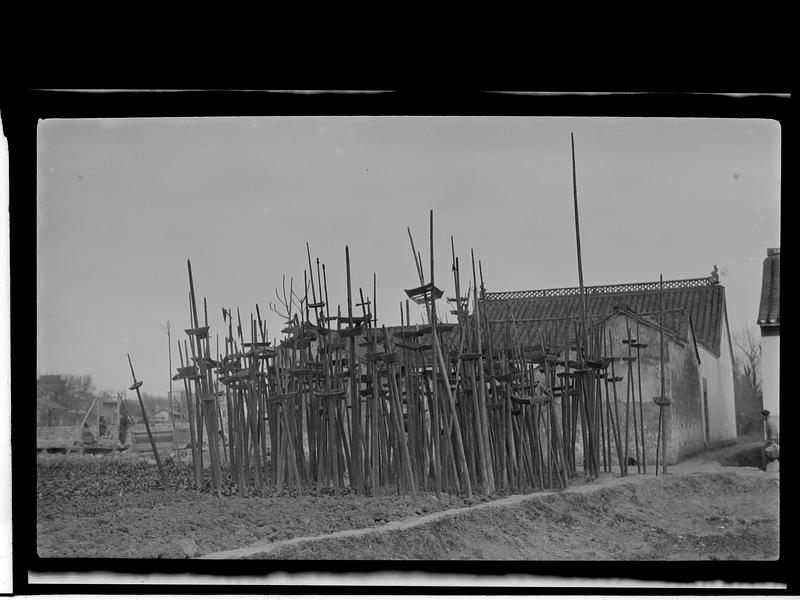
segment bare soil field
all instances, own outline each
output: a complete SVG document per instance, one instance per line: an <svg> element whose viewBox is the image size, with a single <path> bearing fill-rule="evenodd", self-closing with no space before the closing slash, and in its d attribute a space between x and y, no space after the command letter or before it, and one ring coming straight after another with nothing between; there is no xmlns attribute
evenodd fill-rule
<svg viewBox="0 0 800 600"><path fill-rule="evenodd" d="M720 466L742 449L734 448L697 458L672 468L667 476L635 475L624 479L608 474L588 486L576 481L566 492L504 498L477 496L471 500L449 495L418 494L416 502L409 497L386 496L375 498L352 495L238 497L230 484L222 497L190 490L191 473L186 465L167 464L172 490L163 491L154 465L117 457L39 457L37 473L37 548L40 557L165 558L197 557L294 559L565 560L773 560L779 556L779 474L772 467L767 473L750 466ZM299 538L327 536L305 541Z"/></svg>
<svg viewBox="0 0 800 600"><path fill-rule="evenodd" d="M470 500L444 494L440 500L430 494L419 494L415 503L408 497L387 496L372 498L347 494L337 497L330 494L315 496L278 495L242 498L234 495L235 487L227 484L224 496L218 497L211 492L199 493L191 489L192 474L189 467L167 462L166 469L172 490L163 491L156 466L119 456L99 457L77 456L39 457L37 464L37 548L39 557L146 558L185 558L260 542L280 540L306 535L373 526L406 517L426 514L450 508L467 506L482 501L477 496Z"/></svg>
<svg viewBox="0 0 800 600"><path fill-rule="evenodd" d="M254 559L328 559L338 557L351 559L496 560L776 560L779 555L779 515L776 480L760 473L711 473L649 477L592 491L542 495L513 505L465 511L418 526L351 537L304 542L249 556Z"/></svg>

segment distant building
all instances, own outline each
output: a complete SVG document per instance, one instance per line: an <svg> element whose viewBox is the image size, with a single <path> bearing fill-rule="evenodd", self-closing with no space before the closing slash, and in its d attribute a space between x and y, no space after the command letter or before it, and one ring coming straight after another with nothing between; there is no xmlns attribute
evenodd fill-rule
<svg viewBox="0 0 800 600"><path fill-rule="evenodd" d="M37 425L49 427L59 426L67 424L73 420L73 412L46 396L40 396L37 400Z"/></svg>
<svg viewBox="0 0 800 600"><path fill-rule="evenodd" d="M780 411L780 252L780 248L769 248L763 263L762 281L759 312L757 322L761 330L762 376L763 407L777 417Z"/></svg>
<svg viewBox="0 0 800 600"><path fill-rule="evenodd" d="M150 422L154 424L170 424L172 421L170 414L171 412L173 416L176 424L186 422L185 416L179 411L173 409L172 411L165 407L159 407L152 412L149 416Z"/></svg>
<svg viewBox="0 0 800 600"><path fill-rule="evenodd" d="M172 413L175 427L173 431L170 410L166 407L158 407L148 414L148 418L152 436L157 448L160 453L167 453L177 448L185 448L189 442L188 422L185 416L177 410L173 409ZM133 424L131 431L132 437L132 448L135 453L152 453L151 441L144 422Z"/></svg>
<svg viewBox="0 0 800 600"><path fill-rule="evenodd" d="M668 462L675 462L693 454L710 444L736 439L736 418L734 401L733 354L723 286L719 284L716 268L710 277L664 281L663 303L665 314L665 387L673 405L665 409ZM628 351L621 341L628 337L626 327L630 326L634 338L638 322L640 339L648 345L641 353L647 463L654 461L658 410L652 399L660 394L659 341L659 282L647 282L585 287L587 313L591 326L604 329L615 356ZM581 316L580 288L561 288L510 292L483 292L481 305L491 328L491 339L494 349L515 345L538 348L541 338L547 346L563 348L565 337L569 342L575 338L574 322ZM626 377L627 365L615 362L616 375ZM618 384L624 407L627 379Z"/></svg>

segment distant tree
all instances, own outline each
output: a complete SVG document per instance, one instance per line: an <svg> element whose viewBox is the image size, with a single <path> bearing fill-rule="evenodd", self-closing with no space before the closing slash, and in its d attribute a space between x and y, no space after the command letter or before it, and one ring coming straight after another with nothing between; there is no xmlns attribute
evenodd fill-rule
<svg viewBox="0 0 800 600"><path fill-rule="evenodd" d="M763 399L761 385L761 349L758 333L754 326L747 326L733 334L734 358L734 371L735 385L734 390L737 419L737 434L742 435L754 434L760 432L761 428L760 411L763 407Z"/></svg>
<svg viewBox="0 0 800 600"><path fill-rule="evenodd" d="M761 393L761 362L762 354L758 334L754 327L749 326L733 335L733 339L735 350L742 375L747 379L754 392Z"/></svg>
<svg viewBox="0 0 800 600"><path fill-rule="evenodd" d="M90 376L58 375L45 375L37 377L37 397L46 397L69 409L74 410L88 409L95 396L95 388Z"/></svg>
<svg viewBox="0 0 800 600"><path fill-rule="evenodd" d="M170 403L167 396L153 395L146 393L142 393L142 402L149 415L159 408L168 408ZM125 404L132 418L137 422L142 421L142 414L138 399L134 392L133 396L129 393L125 400Z"/></svg>
<svg viewBox="0 0 800 600"><path fill-rule="evenodd" d="M61 415L65 421L76 421L82 418L82 413L88 410L97 394L91 376L59 375L42 375L37 378L37 398L46 398L67 409L68 413Z"/></svg>

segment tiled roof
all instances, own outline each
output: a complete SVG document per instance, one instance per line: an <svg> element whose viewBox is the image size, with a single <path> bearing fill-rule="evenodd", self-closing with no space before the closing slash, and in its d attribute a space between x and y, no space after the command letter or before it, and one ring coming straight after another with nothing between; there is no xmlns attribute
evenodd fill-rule
<svg viewBox="0 0 800 600"><path fill-rule="evenodd" d="M538 335L555 343L563 343L564 323L570 323L569 338L574 336L573 320L581 315L580 288L561 288L559 289L485 293L482 307L493 328L493 340L501 341L505 335L513 335L514 328L505 322L512 318L516 323L516 330L520 343L538 344ZM715 277L697 279L664 281L664 293L665 327L678 333L682 339L687 340L690 317L697 341L716 354L720 353L725 305L724 289ZM625 308L658 321L659 307L659 282L646 282L614 285L585 287L587 311L591 322L605 318L615 312L616 307Z"/></svg>
<svg viewBox="0 0 800 600"><path fill-rule="evenodd" d="M665 336L676 338L683 342L688 342L690 338L690 333L691 327L689 313L684 309L679 309L664 312L664 330ZM620 308L610 315L600 320L595 321L594 325L596 327L618 315L621 315L627 318L630 328L632 336L636 336L637 321L640 328L644 326L658 330L660 326L660 321L659 314L640 315L624 308Z"/></svg>
<svg viewBox="0 0 800 600"><path fill-rule="evenodd" d="M780 322L780 249L768 249L768 254L763 263L762 285L761 292L759 313L757 323L762 326L779 326Z"/></svg>

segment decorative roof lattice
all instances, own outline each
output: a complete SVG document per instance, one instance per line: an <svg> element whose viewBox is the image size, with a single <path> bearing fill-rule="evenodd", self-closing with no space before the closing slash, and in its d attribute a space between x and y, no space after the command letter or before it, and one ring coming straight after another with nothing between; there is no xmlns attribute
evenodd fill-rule
<svg viewBox="0 0 800 600"><path fill-rule="evenodd" d="M484 296L485 301L509 300L580 295L580 287L571 287L567 288L556 288L537 290L498 292L487 292ZM660 281L653 282L618 284L598 286L584 286L585 295L612 294L626 294L630 293L660 291ZM709 286L718 284L718 280L713 277L664 281L664 290L670 290Z"/></svg>

